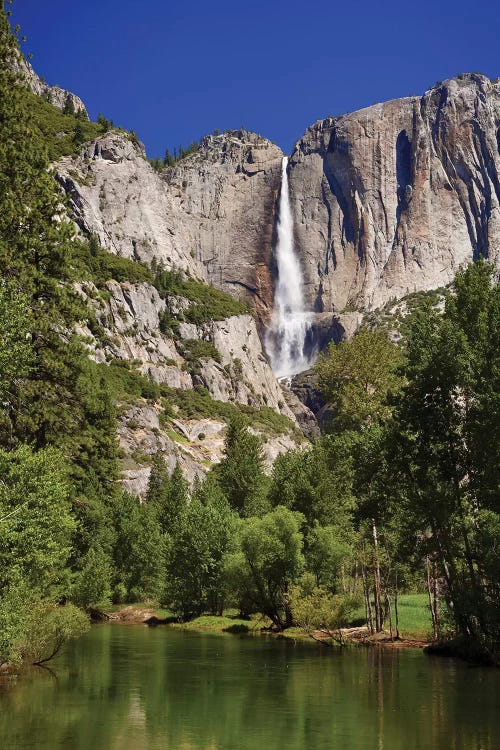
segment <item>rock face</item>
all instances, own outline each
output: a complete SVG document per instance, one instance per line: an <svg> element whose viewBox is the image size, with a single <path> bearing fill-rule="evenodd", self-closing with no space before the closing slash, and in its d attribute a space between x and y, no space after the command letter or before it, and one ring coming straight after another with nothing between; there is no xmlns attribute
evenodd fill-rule
<svg viewBox="0 0 500 750"><path fill-rule="evenodd" d="M376 105L335 119L331 118L315 123L298 142L290 160L289 182L295 221L296 245L303 264L308 302L317 312L370 309L411 292L444 286L451 282L459 267L481 254L498 263L500 259L500 84L481 75L469 74L438 84L421 97L410 97Z"/></svg>
<svg viewBox="0 0 500 750"><path fill-rule="evenodd" d="M375 105L343 117L316 122L298 142L288 165L297 250L304 270L306 303L316 312L319 346L353 332L353 322L345 313L377 308L393 298L449 284L460 266L482 253L498 264L500 256L500 85L481 75L469 74L452 79L427 91L422 97L410 97ZM246 131L231 131L206 137L194 153L157 174L146 160L142 148L125 134L114 132L87 145L78 159L66 158L58 166L61 182L70 195L79 226L98 235L104 247L120 255L150 261L155 257L169 267L176 266L252 304L256 309L261 334L272 307L274 285L272 251L282 154L271 142Z"/></svg>
<svg viewBox="0 0 500 750"><path fill-rule="evenodd" d="M36 94L44 98L59 109L63 110L68 106L75 113L83 112L87 116L87 110L82 100L74 94L56 85L52 86L40 79L30 64L24 57L19 56L14 64L14 68L19 71L24 78L30 89Z"/></svg>
<svg viewBox="0 0 500 750"><path fill-rule="evenodd" d="M299 436L294 408L290 408L285 394L272 372L263 353L255 321L251 315L239 315L199 325L180 323L178 336L170 337L160 332L160 316L165 308L183 310L187 301L180 297L161 299L156 289L150 284L109 281L101 292L90 282L79 284L78 291L93 309L95 323L78 329L78 333L85 337L91 357L99 363L121 361L158 384L169 386L168 399L173 412L166 420L160 400L137 398L134 404L119 405L118 435L122 458L122 484L127 491L140 496L145 495L150 471L149 461L156 452L162 453L171 471L179 460L186 478L191 481L204 474L209 466L222 460L227 423L219 418L187 418L178 413L179 392L201 387L213 401L241 404L255 408L269 407L290 419L284 422L282 432L262 432L264 463L269 470L277 454L295 447ZM198 357L194 363L183 356L193 341L207 343L207 355Z"/></svg>
<svg viewBox="0 0 500 750"><path fill-rule="evenodd" d="M81 290L95 310L96 320L102 330L97 339L88 328L79 331L89 339L93 358L100 363L114 359L134 361L139 371L158 383L163 383L172 388L192 389L195 384L206 387L212 399L225 402L231 401L255 407L267 406L295 421L293 413L286 404L284 395L264 355L254 319L249 315L239 315L197 326L186 323L179 324L179 338L169 338L160 332L159 318L166 305L154 287L148 283L110 282L105 285L109 299L104 299L92 285L87 284ZM191 374L183 359L183 341L201 340L211 344L218 355L218 361L207 356L194 363Z"/></svg>
<svg viewBox="0 0 500 750"><path fill-rule="evenodd" d="M108 283L109 300L95 308L105 341L93 339L93 356L102 362L113 358L134 360L142 373L172 389L204 388L213 400L269 407L293 420L311 438L330 417L318 394L311 373L293 383L293 392L281 387L272 374L260 342L273 305L275 271L272 252L281 179L282 151L259 135L240 130L205 137L196 151L157 173L147 160L142 146L132 135L115 130L85 145L78 157L67 157L55 166L60 182L70 198L75 220L83 231L95 233L104 247L115 254L149 263L162 261L166 268L178 268L253 305L257 319L243 315L197 325L180 320L175 340L159 332L159 316L166 307L153 286ZM449 285L460 267L482 254L500 266L500 84L478 74L466 74L434 86L421 97L410 97L376 105L344 116L316 122L297 143L289 162L290 199L294 218L295 246L303 270L306 305L314 314L313 331L317 349L355 334L365 314L413 292ZM166 434L156 407L143 405L121 421L120 443L127 456L165 451L170 462L179 456L190 479L221 456L225 426L215 419L173 420ZM128 485L134 492L143 492L150 468L135 464L126 468ZM191 340L207 343L217 351L216 356L200 357L196 367L184 360ZM267 440L265 451L269 459L294 445L293 431ZM48 95L31 69L33 90ZM176 314L187 301L178 298L169 312ZM67 93L50 90L61 107Z"/></svg>
<svg viewBox="0 0 500 750"><path fill-rule="evenodd" d="M207 136L201 143L199 150L158 174L147 161L141 146L126 134L113 132L87 145L78 159L66 158L58 166L59 179L71 198L76 219L82 229L97 234L104 247L117 254L150 262L155 258L168 268L175 267L190 271L195 276L254 305L264 319L272 306L273 287L270 269L276 198L279 190L282 153L278 147L257 135L243 131L231 131L220 135Z"/></svg>

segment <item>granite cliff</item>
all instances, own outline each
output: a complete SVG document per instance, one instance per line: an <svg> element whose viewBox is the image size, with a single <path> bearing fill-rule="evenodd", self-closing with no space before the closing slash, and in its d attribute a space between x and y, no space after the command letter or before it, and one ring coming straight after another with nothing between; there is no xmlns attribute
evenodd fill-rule
<svg viewBox="0 0 500 750"><path fill-rule="evenodd" d="M263 430L268 466L279 452L296 445L298 424L308 436L318 433L312 412L272 374L261 342L273 308L276 271L273 255L283 152L264 137L243 130L205 136L195 151L159 170L153 167L135 135L116 128L86 143L54 165L59 181L68 196L71 214L80 232L96 237L103 248L118 256L183 273L188 278L217 287L253 308L254 315L239 314L197 324L183 316L190 302L175 294L162 299L150 283L109 282L103 301L92 287L81 287L95 311L100 333L83 328L93 358L100 362L127 361L143 375L173 395L174 409L166 423L153 399L129 404L122 414L119 433L128 488L143 494L149 470L147 457L161 449L171 463L179 457L190 478L220 458L227 416L221 406L195 412L182 406L182 392L199 394L214 404L238 404L247 409L269 408L285 421ZM399 99L314 124L296 144L288 170L296 249L304 276L306 307L314 313L314 337L319 348L353 334L366 314L415 292L449 285L459 267L481 254L500 263L500 84L478 74L467 74L436 85L422 96ZM72 94L41 83L29 67L25 70L31 88L63 110ZM175 321L175 330L160 331L164 314ZM77 112L84 105L74 97L69 108ZM299 397L308 404L308 397L298 388Z"/></svg>
<svg viewBox="0 0 500 750"><path fill-rule="evenodd" d="M421 97L409 97L380 104L340 117L317 121L297 143L290 161L290 186L295 218L296 245L303 263L308 302L317 312L372 309L412 292L449 285L459 267L481 254L498 264L500 255L500 84L478 74L466 74L436 85Z"/></svg>
<svg viewBox="0 0 500 750"><path fill-rule="evenodd" d="M105 248L121 256L151 262L154 258L169 267L181 268L247 302L251 303L265 320L272 301L271 255L276 200L279 189L282 153L279 148L260 136L246 131L234 131L204 137L197 151L158 173L147 161L141 144L130 139L127 133L115 131L88 144L77 158L68 157L56 166L61 182L70 196L75 218L82 229L96 234Z"/></svg>
<svg viewBox="0 0 500 750"><path fill-rule="evenodd" d="M316 122L297 143L290 160L289 177L297 250L304 271L307 305L316 312L320 345L354 331L360 320L360 313L412 292L448 285L459 267L481 254L498 263L500 254L500 84L478 74L466 74L437 85L420 97L410 97L379 104L342 116ZM150 262L154 257L169 266L177 266L247 302L255 308L261 333L272 308L274 283L272 249L280 182L281 149L260 136L240 130L205 137L196 152L157 173L146 160L140 144L115 131L85 146L78 158L68 158L58 165L61 182L70 195L78 223L83 229L96 233L104 246L112 252Z"/></svg>

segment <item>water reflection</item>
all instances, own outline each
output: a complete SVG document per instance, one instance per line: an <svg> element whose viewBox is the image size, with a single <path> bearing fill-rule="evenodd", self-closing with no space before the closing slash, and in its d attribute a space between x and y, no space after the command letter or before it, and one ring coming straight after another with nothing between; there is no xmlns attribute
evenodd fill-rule
<svg viewBox="0 0 500 750"><path fill-rule="evenodd" d="M394 652L354 649L341 655L289 643L255 638L220 637L138 627L100 626L74 645L55 663L57 677L36 671L13 686L0 688L0 743L3 750L24 750L30 748L81 750L133 750L258 750L285 747L289 750L425 750L492 750L500 747L500 720L497 715L500 692L500 674L492 670L472 669L456 662L429 659L417 652Z"/></svg>

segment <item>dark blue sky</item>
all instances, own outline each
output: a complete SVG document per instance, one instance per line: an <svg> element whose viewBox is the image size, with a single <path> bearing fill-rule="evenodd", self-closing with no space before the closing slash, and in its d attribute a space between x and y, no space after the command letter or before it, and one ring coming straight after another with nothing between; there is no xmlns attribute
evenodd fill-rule
<svg viewBox="0 0 500 750"><path fill-rule="evenodd" d="M150 156L163 155L165 148L188 143L213 130L244 126L272 139L287 152L309 124L320 118L358 109L376 102L412 94L420 94L432 84L461 72L478 71L493 77L500 76L500 2L496 0L441 0L416 2L361 0L310 2L290 0L258 0L254 2L185 0L85 0L14 0L14 18L29 38L23 49L34 54L32 62L39 75L82 96L93 120L100 111L117 124L137 131Z"/></svg>

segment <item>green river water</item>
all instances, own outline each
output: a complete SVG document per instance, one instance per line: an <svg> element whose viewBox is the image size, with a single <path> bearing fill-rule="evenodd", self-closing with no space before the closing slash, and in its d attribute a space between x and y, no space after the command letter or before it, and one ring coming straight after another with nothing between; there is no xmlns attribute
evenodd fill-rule
<svg viewBox="0 0 500 750"><path fill-rule="evenodd" d="M427 657L418 651L389 652L376 649L351 648L340 654L318 647L272 639L181 632L165 628L102 625L93 627L88 635L71 644L51 665L53 673L38 669L14 681L0 682L0 750L116 750L414 750L498 750L500 746L500 671L469 667L457 661Z"/></svg>

